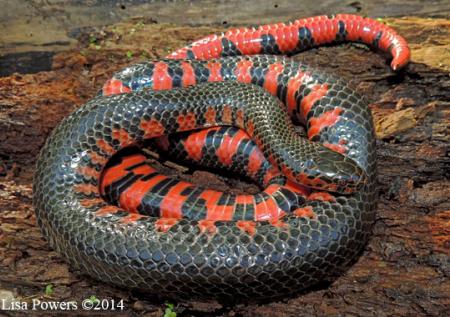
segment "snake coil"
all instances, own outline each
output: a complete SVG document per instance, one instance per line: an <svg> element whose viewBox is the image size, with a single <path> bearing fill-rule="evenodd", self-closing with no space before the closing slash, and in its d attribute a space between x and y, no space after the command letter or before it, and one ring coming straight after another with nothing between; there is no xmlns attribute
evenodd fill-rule
<svg viewBox="0 0 450 317"><path fill-rule="evenodd" d="M399 69L409 61L409 50L405 40L388 27L378 22L351 15L338 15L330 17L322 16L254 28L232 29L221 35L209 36L171 54L165 59L133 65L117 73L103 86L102 94L79 108L56 127L40 152L34 182L34 204L38 223L51 246L73 266L102 281L172 298L211 298L234 300L271 298L293 293L340 274L363 248L370 234L376 208L375 168L376 162L374 129L370 112L364 99L344 81L290 59L271 55L291 55L307 48L333 42L360 41L389 52L393 55L392 68ZM142 145L147 139L156 139L161 147L194 162L241 172L257 181L265 189L254 195L238 195L200 188L189 183L160 174L148 164L141 153L114 159L121 149ZM292 119L305 125L309 139L298 137L287 113Z"/></svg>

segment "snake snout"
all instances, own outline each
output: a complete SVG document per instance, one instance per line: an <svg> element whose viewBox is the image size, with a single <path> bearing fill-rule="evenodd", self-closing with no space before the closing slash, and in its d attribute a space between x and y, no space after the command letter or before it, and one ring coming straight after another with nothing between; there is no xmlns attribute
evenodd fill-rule
<svg viewBox="0 0 450 317"><path fill-rule="evenodd" d="M365 172L362 168L357 165L357 163L350 159L345 158L345 160L337 163L337 171L336 176L338 180L339 187L342 188L342 192L347 193L352 193L360 189L363 185L367 183L367 176Z"/></svg>
<svg viewBox="0 0 450 317"><path fill-rule="evenodd" d="M367 176L363 169L353 160L338 153L330 151L325 153L323 153L317 161L317 169L320 174L320 178L327 183L326 189L330 191L347 194L356 192L358 190L367 182Z"/></svg>

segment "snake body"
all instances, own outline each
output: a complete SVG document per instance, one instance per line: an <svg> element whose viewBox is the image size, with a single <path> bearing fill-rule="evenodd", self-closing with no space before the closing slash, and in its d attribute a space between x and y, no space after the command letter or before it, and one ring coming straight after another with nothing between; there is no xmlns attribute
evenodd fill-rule
<svg viewBox="0 0 450 317"><path fill-rule="evenodd" d="M363 98L343 80L289 59L264 54L292 54L309 47L331 42L360 41L390 52L393 57L392 68L397 69L408 63L409 51L405 41L387 26L372 20L350 15L338 15L333 17L316 17L251 29L233 29L221 35L209 36L173 53L165 59L133 65L115 74L104 86L100 95L78 109L55 128L40 153L34 183L34 203L38 223L51 246L75 267L100 280L172 298L214 298L228 300L272 298L299 291L341 273L361 250L369 237L376 207L375 168L375 139L371 114ZM118 157L117 152L144 144L154 138L161 147L194 162L245 174L259 183L264 190L254 195L237 195L197 187L190 183L162 175L149 165L141 153ZM299 136L286 112L294 119L306 126L308 140Z"/></svg>

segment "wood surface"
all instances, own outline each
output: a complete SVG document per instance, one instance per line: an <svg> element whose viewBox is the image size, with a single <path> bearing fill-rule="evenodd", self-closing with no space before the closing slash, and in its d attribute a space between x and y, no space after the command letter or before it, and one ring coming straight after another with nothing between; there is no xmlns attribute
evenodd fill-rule
<svg viewBox="0 0 450 317"><path fill-rule="evenodd" d="M450 188L449 184L450 24L449 20L408 17L382 19L408 39L412 49L412 63L399 74L391 72L385 57L362 46L349 44L315 49L300 54L296 58L351 80L369 98L377 129L380 197L373 235L364 252L354 265L331 285L322 285L303 295L277 302L229 307L212 302L174 303L178 315L201 316L448 316L450 309ZM81 300L94 295L98 298L124 299L125 311L108 315L129 316L163 316L166 304L147 295L109 286L73 271L45 242L37 226L33 212L31 183L36 155L49 133L62 118L94 96L106 79L116 70L145 59L162 57L168 52L204 35L220 31L222 27L195 27L156 23L151 19L138 18L78 33L74 48L54 54L50 59L50 70L33 74L13 74L0 79L0 298L30 301L34 298L45 300ZM253 192L256 187L234 179L225 179L204 171L186 174L186 170L169 163L162 167L200 184L211 184L216 188ZM54 291L46 295L44 290L50 283ZM14 317L14 312L0 312Z"/></svg>

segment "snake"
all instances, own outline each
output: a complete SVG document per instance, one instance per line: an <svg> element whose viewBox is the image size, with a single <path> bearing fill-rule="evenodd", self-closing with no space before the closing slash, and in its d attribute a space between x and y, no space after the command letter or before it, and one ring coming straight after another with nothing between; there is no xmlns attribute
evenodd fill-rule
<svg viewBox="0 0 450 317"><path fill-rule="evenodd" d="M208 36L173 52L165 58L135 64L113 74L96 96L60 122L47 139L39 154L33 184L33 201L38 225L49 244L73 267L100 281L142 291L153 296L178 300L213 299L224 301L259 300L284 297L336 279L354 262L368 241L374 221L377 200L376 179L376 148L373 120L366 100L345 80L294 60L290 56L312 47L345 42L361 42L392 55L391 69L399 70L409 62L410 52L406 41L390 27L376 20L348 14L319 16L250 28L233 28L219 35ZM154 146L167 155L251 179L261 188L254 194L219 191L201 186L157 170L142 149L147 146ZM298 125L305 128L304 135L298 133Z"/></svg>

